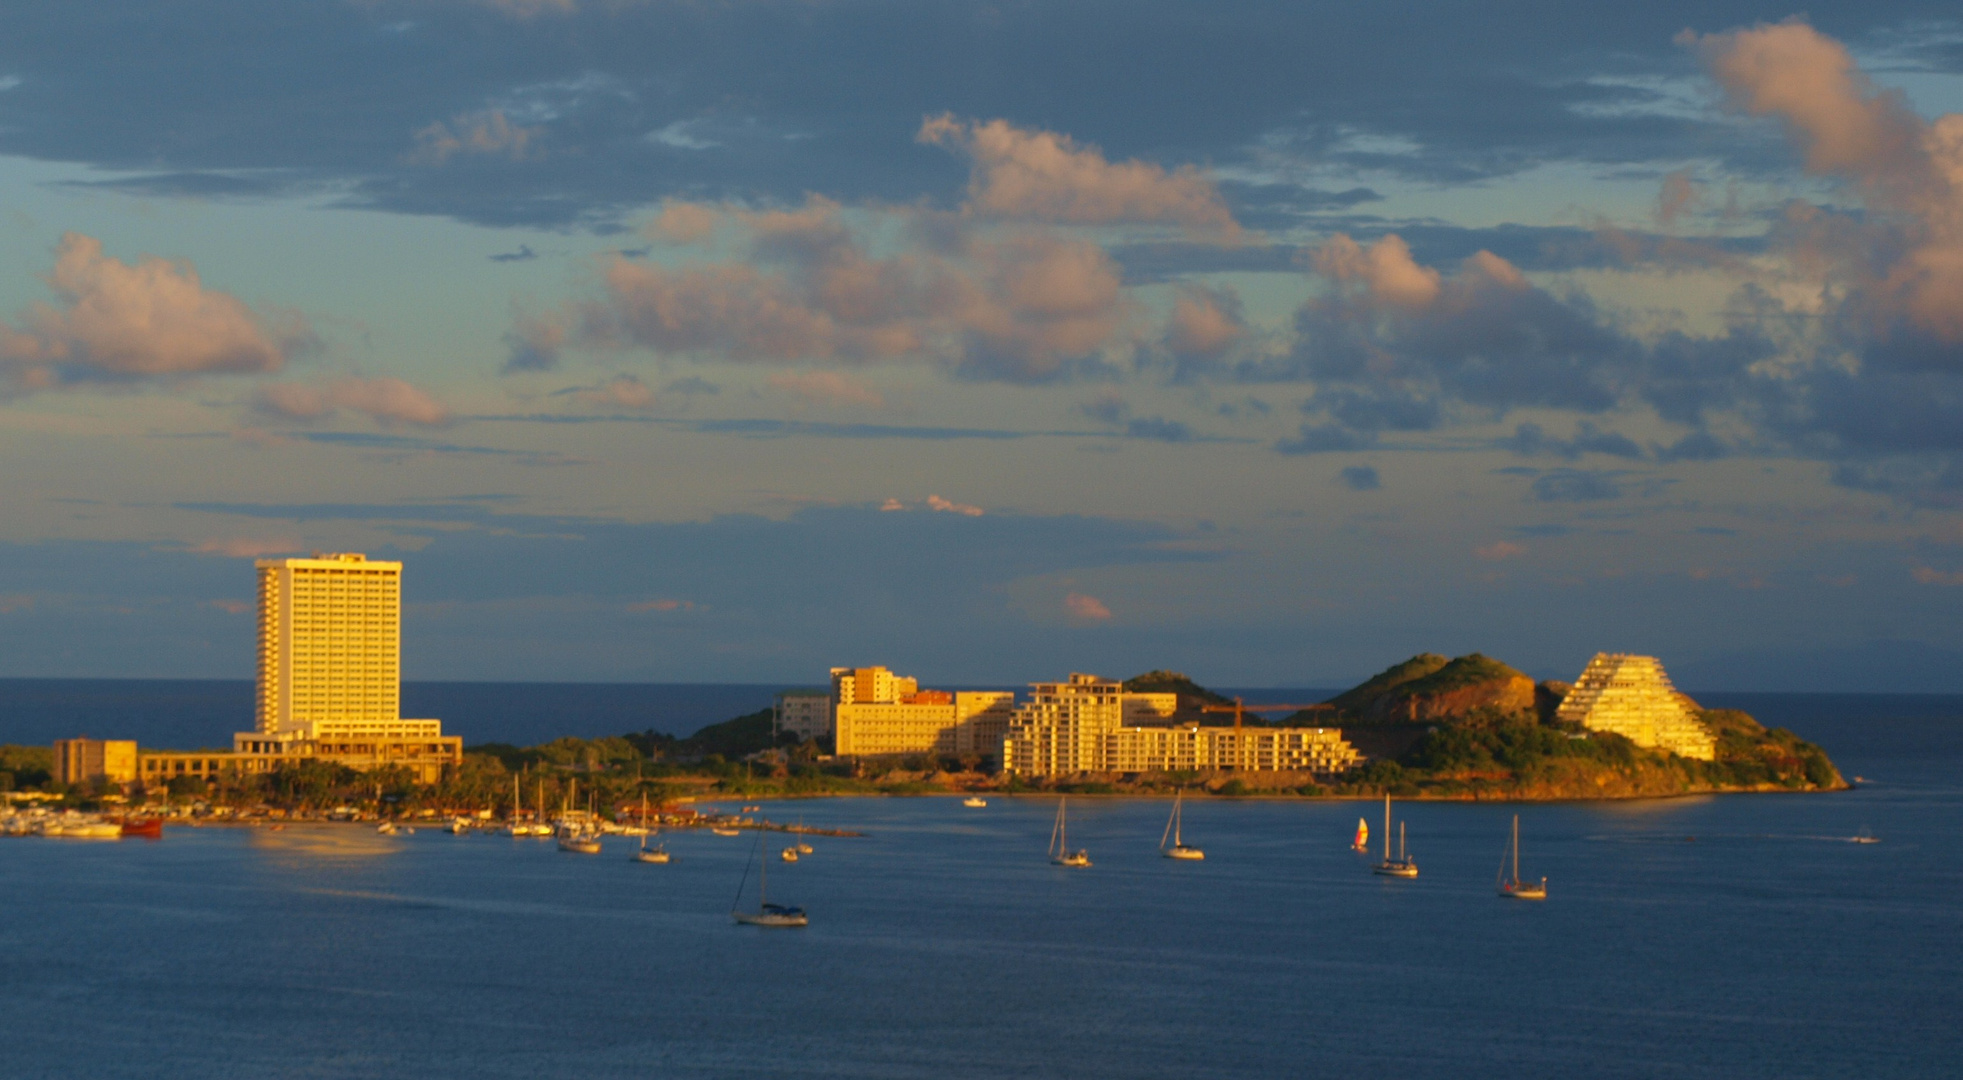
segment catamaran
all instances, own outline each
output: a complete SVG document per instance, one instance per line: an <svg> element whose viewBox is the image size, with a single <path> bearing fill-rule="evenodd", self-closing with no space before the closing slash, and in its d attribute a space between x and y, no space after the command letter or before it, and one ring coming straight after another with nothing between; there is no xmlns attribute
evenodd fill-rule
<svg viewBox="0 0 1963 1080"><path fill-rule="evenodd" d="M1398 857L1393 860L1390 856L1389 836L1391 819L1390 797L1386 795L1385 810L1384 860L1372 869L1374 874L1407 878L1415 878L1420 874L1416 861L1406 856L1404 838L1404 823L1399 822L1399 830Z"/></svg>
<svg viewBox="0 0 1963 1080"><path fill-rule="evenodd" d="M1352 845L1354 851L1368 853L1368 828L1366 820L1360 817Z"/></svg>
<svg viewBox="0 0 1963 1080"><path fill-rule="evenodd" d="M1522 882L1519 876L1519 817L1516 813L1513 819L1511 849L1511 877L1507 877L1506 862L1504 856L1498 882L1498 892L1501 897L1534 900L1543 900L1547 898L1547 879L1543 876L1538 884Z"/></svg>
<svg viewBox="0 0 1963 1080"><path fill-rule="evenodd" d="M746 860L744 877L740 882L735 904L740 904L750 862L755 861L759 867L759 907L754 913L733 905L731 914L737 923L769 927L803 927L808 925L808 916L801 907L772 904L767 901L767 859L760 859L763 839L762 830L758 830L757 842L750 860Z"/></svg>
<svg viewBox="0 0 1963 1080"><path fill-rule="evenodd" d="M1181 827L1183 823L1182 801L1183 793L1176 793L1174 806L1161 840L1160 850L1163 857L1184 860L1204 860L1205 856L1202 849L1184 844L1181 837ZM1172 841L1169 847L1166 842L1169 836Z"/></svg>
<svg viewBox="0 0 1963 1080"><path fill-rule="evenodd" d="M1086 850L1082 849L1073 852L1068 849L1065 810L1065 799L1060 797L1048 854L1053 864L1069 867L1090 867L1092 863Z"/></svg>

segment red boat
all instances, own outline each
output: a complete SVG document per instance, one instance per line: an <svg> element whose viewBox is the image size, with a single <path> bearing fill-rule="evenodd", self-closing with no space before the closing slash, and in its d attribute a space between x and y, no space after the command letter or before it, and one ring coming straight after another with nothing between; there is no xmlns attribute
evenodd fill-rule
<svg viewBox="0 0 1963 1080"><path fill-rule="evenodd" d="M154 817L124 819L121 828L121 835L125 837L138 837L154 839L160 839L162 834L162 819Z"/></svg>

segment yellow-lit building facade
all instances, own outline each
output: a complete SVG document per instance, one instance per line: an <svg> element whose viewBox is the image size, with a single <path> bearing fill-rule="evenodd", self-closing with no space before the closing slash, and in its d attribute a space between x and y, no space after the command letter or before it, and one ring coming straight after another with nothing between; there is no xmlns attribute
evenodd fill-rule
<svg viewBox="0 0 1963 1080"><path fill-rule="evenodd" d="M1683 757L1709 761L1715 759L1717 741L1712 731L1696 719L1686 698L1673 686L1658 658L1632 654L1599 653L1590 661L1556 711L1556 719L1591 729L1620 733L1639 746L1666 750Z"/></svg>
<svg viewBox="0 0 1963 1080"><path fill-rule="evenodd" d="M54 742L54 779L64 784L75 784L96 781L126 783L136 779L138 774L138 746L134 740L59 739Z"/></svg>
<svg viewBox="0 0 1963 1080"><path fill-rule="evenodd" d="M884 667L832 669L831 708L836 753L842 756L871 756L903 754L973 755L996 760L1014 702L1013 692L920 690L917 679L896 675Z"/></svg>
<svg viewBox="0 0 1963 1080"><path fill-rule="evenodd" d="M1341 773L1357 764L1360 756L1335 728L1227 728L1171 723L1178 706L1175 694L1135 694L1125 692L1120 682L1074 672L1065 683L1033 683L1030 701L1014 711L1003 744L1001 760L1005 773L1035 777L1094 773L1130 773L1217 770Z"/></svg>

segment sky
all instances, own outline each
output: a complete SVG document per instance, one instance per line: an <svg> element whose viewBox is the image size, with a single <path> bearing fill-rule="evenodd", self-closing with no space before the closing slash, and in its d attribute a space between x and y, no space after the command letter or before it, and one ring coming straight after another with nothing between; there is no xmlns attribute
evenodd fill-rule
<svg viewBox="0 0 1963 1080"><path fill-rule="evenodd" d="M1686 689L1963 692L1963 32L1953 3L1657 4L945 3L920 0L346 0L74 4L24 0L0 16L0 677L250 677L254 558L346 549L405 562L404 675L411 679L818 683L829 666L883 664L933 685L993 685L1170 667L1220 686L1343 686L1417 652L1484 652L1540 677L1573 678L1597 650L1655 653Z"/></svg>

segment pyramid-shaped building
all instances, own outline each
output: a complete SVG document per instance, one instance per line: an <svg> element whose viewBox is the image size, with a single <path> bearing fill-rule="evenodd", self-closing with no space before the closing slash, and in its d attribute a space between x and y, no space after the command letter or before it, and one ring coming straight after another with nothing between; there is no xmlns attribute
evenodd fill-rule
<svg viewBox="0 0 1963 1080"><path fill-rule="evenodd" d="M1640 746L1667 750L1687 759L1714 760L1716 739L1710 729L1696 719L1686 698L1673 687L1660 662L1654 657L1630 654L1600 653L1593 658L1557 710L1557 719L1597 730L1616 732Z"/></svg>

